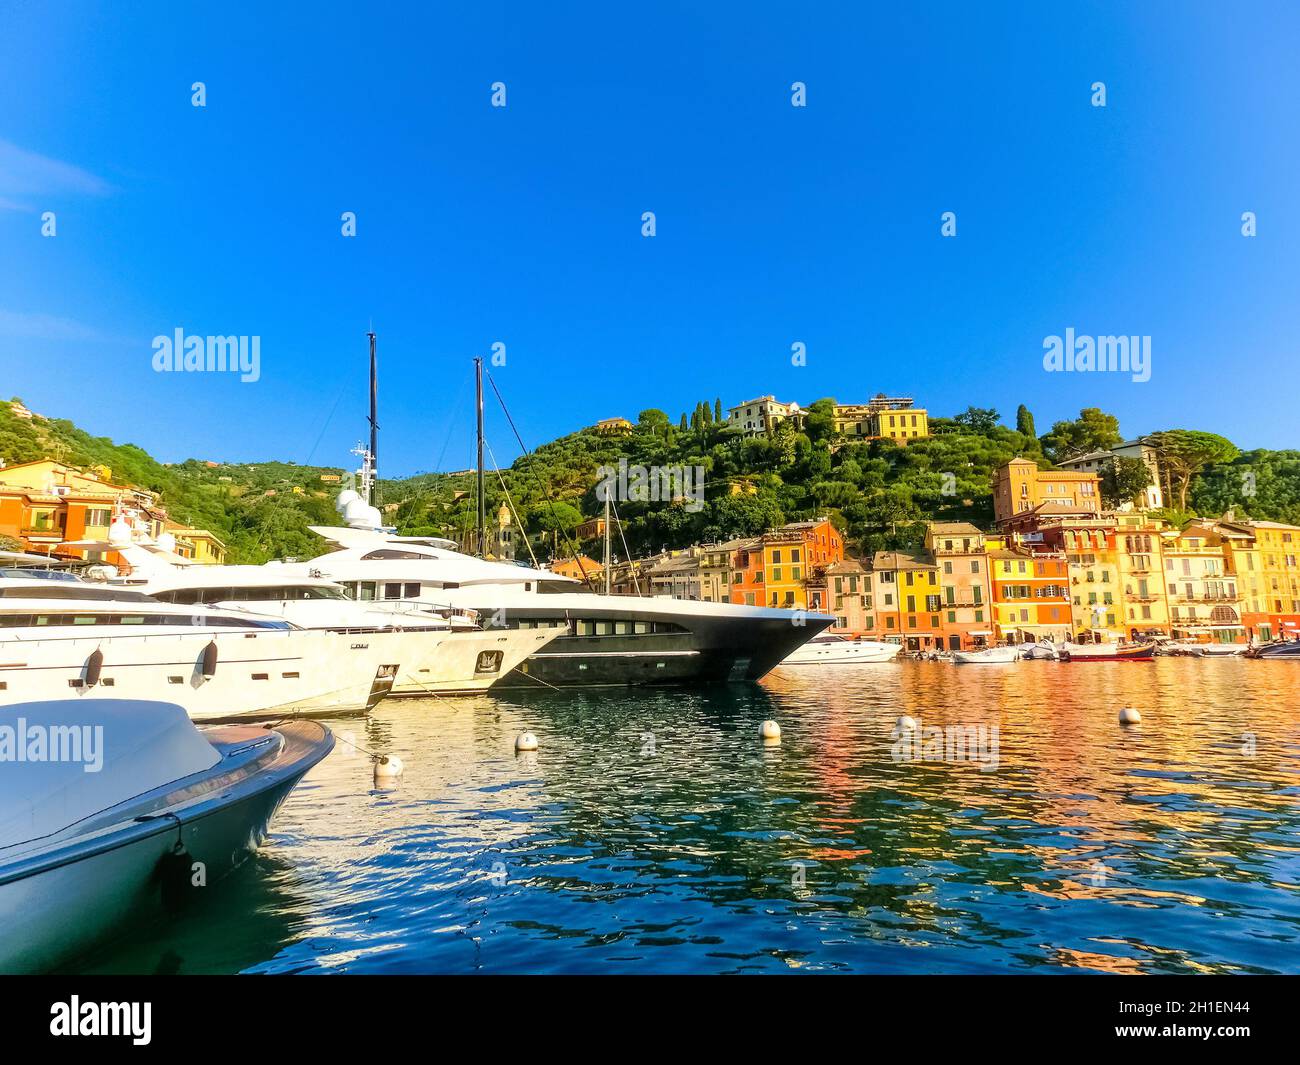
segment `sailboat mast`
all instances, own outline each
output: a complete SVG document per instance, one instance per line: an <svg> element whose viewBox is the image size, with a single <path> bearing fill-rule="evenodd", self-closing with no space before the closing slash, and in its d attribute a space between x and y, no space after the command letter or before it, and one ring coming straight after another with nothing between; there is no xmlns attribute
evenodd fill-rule
<svg viewBox="0 0 1300 1065"><path fill-rule="evenodd" d="M604 590L606 595L611 594L611 558L610 499L607 491L605 502L604 541L604 558L603 562L604 574Z"/></svg>
<svg viewBox="0 0 1300 1065"><path fill-rule="evenodd" d="M477 522L478 552L481 557L487 557L486 529L486 516L484 486L484 407L482 374L483 369L481 356L474 358L476 383L477 425L476 433L477 455Z"/></svg>
<svg viewBox="0 0 1300 1065"><path fill-rule="evenodd" d="M371 478L373 485L373 497L372 504L377 506L379 502L377 464L377 379L376 334L372 331L367 334L369 339L369 414L370 436L369 448L371 469Z"/></svg>

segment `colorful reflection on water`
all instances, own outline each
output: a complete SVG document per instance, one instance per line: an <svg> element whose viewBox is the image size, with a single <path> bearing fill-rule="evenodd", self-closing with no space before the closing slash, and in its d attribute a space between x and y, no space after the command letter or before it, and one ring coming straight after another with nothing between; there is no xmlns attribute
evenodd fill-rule
<svg viewBox="0 0 1300 1065"><path fill-rule="evenodd" d="M262 854L176 919L95 958L93 971L638 972L850 971L855 972L1298 972L1300 927L1299 664L1169 658L1150 664L1024 664L959 667L938 663L806 667L775 672L763 684L704 691L610 691L385 702L368 720L332 722L342 737L366 749L401 754L408 768L394 791L375 791L368 760L344 743L290 797ZM996 768L976 761L896 761L896 719L906 711L923 730L997 728ZM539 734L541 751L516 756L513 738L526 727ZM757 730L766 717L781 722L781 744L763 744ZM1140 726L1117 724L1123 705L1142 711Z"/></svg>

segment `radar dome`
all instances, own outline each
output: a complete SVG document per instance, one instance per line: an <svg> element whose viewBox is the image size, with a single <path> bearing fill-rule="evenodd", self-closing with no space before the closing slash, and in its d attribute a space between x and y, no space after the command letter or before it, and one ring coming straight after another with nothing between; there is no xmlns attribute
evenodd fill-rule
<svg viewBox="0 0 1300 1065"><path fill-rule="evenodd" d="M345 489L338 496L335 505L338 512L343 513L348 505L360 499L359 493L351 489Z"/></svg>
<svg viewBox="0 0 1300 1065"><path fill-rule="evenodd" d="M119 516L112 521L109 529L108 538L110 543L118 545L130 544L132 540L132 530L128 521L123 517Z"/></svg>

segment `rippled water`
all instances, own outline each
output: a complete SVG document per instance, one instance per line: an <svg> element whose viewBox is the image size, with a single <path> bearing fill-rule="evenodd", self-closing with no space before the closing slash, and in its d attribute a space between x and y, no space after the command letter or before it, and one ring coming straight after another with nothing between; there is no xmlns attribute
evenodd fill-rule
<svg viewBox="0 0 1300 1065"><path fill-rule="evenodd" d="M183 916L97 958L93 971L198 972L610 972L887 971L1299 972L1300 963L1299 663L1162 658L1153 664L1022 663L1005 667L910 663L779 670L761 684L705 691L562 693L386 702L367 720L330 723L362 747L402 755L408 768L395 791L375 791L368 761L343 744L289 797L265 850ZM895 760L895 722L904 710L928 729L981 724L998 727L997 763ZM527 727L541 739L538 753L515 755L512 740ZM780 721L784 739L775 747L757 738L766 717ZM1140 726L1117 725L1121 706L1141 709Z"/></svg>

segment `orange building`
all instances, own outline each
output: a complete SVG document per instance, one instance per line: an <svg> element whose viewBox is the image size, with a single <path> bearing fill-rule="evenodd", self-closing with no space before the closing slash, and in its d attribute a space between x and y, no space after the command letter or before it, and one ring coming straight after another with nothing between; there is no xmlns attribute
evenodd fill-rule
<svg viewBox="0 0 1300 1065"><path fill-rule="evenodd" d="M988 552L996 628L999 639L1009 643L1032 642L1047 639L1057 642L1072 638L1073 632L1069 579L1069 561L1063 552L1037 552L1019 548L1007 548L998 541L990 539Z"/></svg>
<svg viewBox="0 0 1300 1065"><path fill-rule="evenodd" d="M791 523L750 541L744 541L732 554L732 579L730 583L730 602L748 605L809 609L809 580L816 589L825 586L821 578L826 567L843 559L843 538L828 519L818 519Z"/></svg>
<svg viewBox="0 0 1300 1065"><path fill-rule="evenodd" d="M601 563L583 554L579 560L572 557L568 557L552 562L549 567L550 571L559 575L579 580L592 580L600 576L603 570Z"/></svg>
<svg viewBox="0 0 1300 1065"><path fill-rule="evenodd" d="M731 563L731 575L728 592L730 602L742 605L756 606L765 604L766 598L764 580L763 551L760 537L730 541L723 545L730 553Z"/></svg>
<svg viewBox="0 0 1300 1065"><path fill-rule="evenodd" d="M24 550L69 559L87 559L117 564L120 560L115 552L98 549L68 546L71 541L107 541L113 518L121 517L141 531L156 538L165 528L166 512L157 507L152 493L107 481L107 470L85 472L48 458L0 468L0 534L18 540Z"/></svg>
<svg viewBox="0 0 1300 1065"><path fill-rule="evenodd" d="M1003 528L1014 519L1036 512L1046 513L1083 512L1099 516L1102 508L1099 477L1093 472L1058 470L1041 470L1034 461L1018 457L1001 466L994 475L993 488L995 519Z"/></svg>

